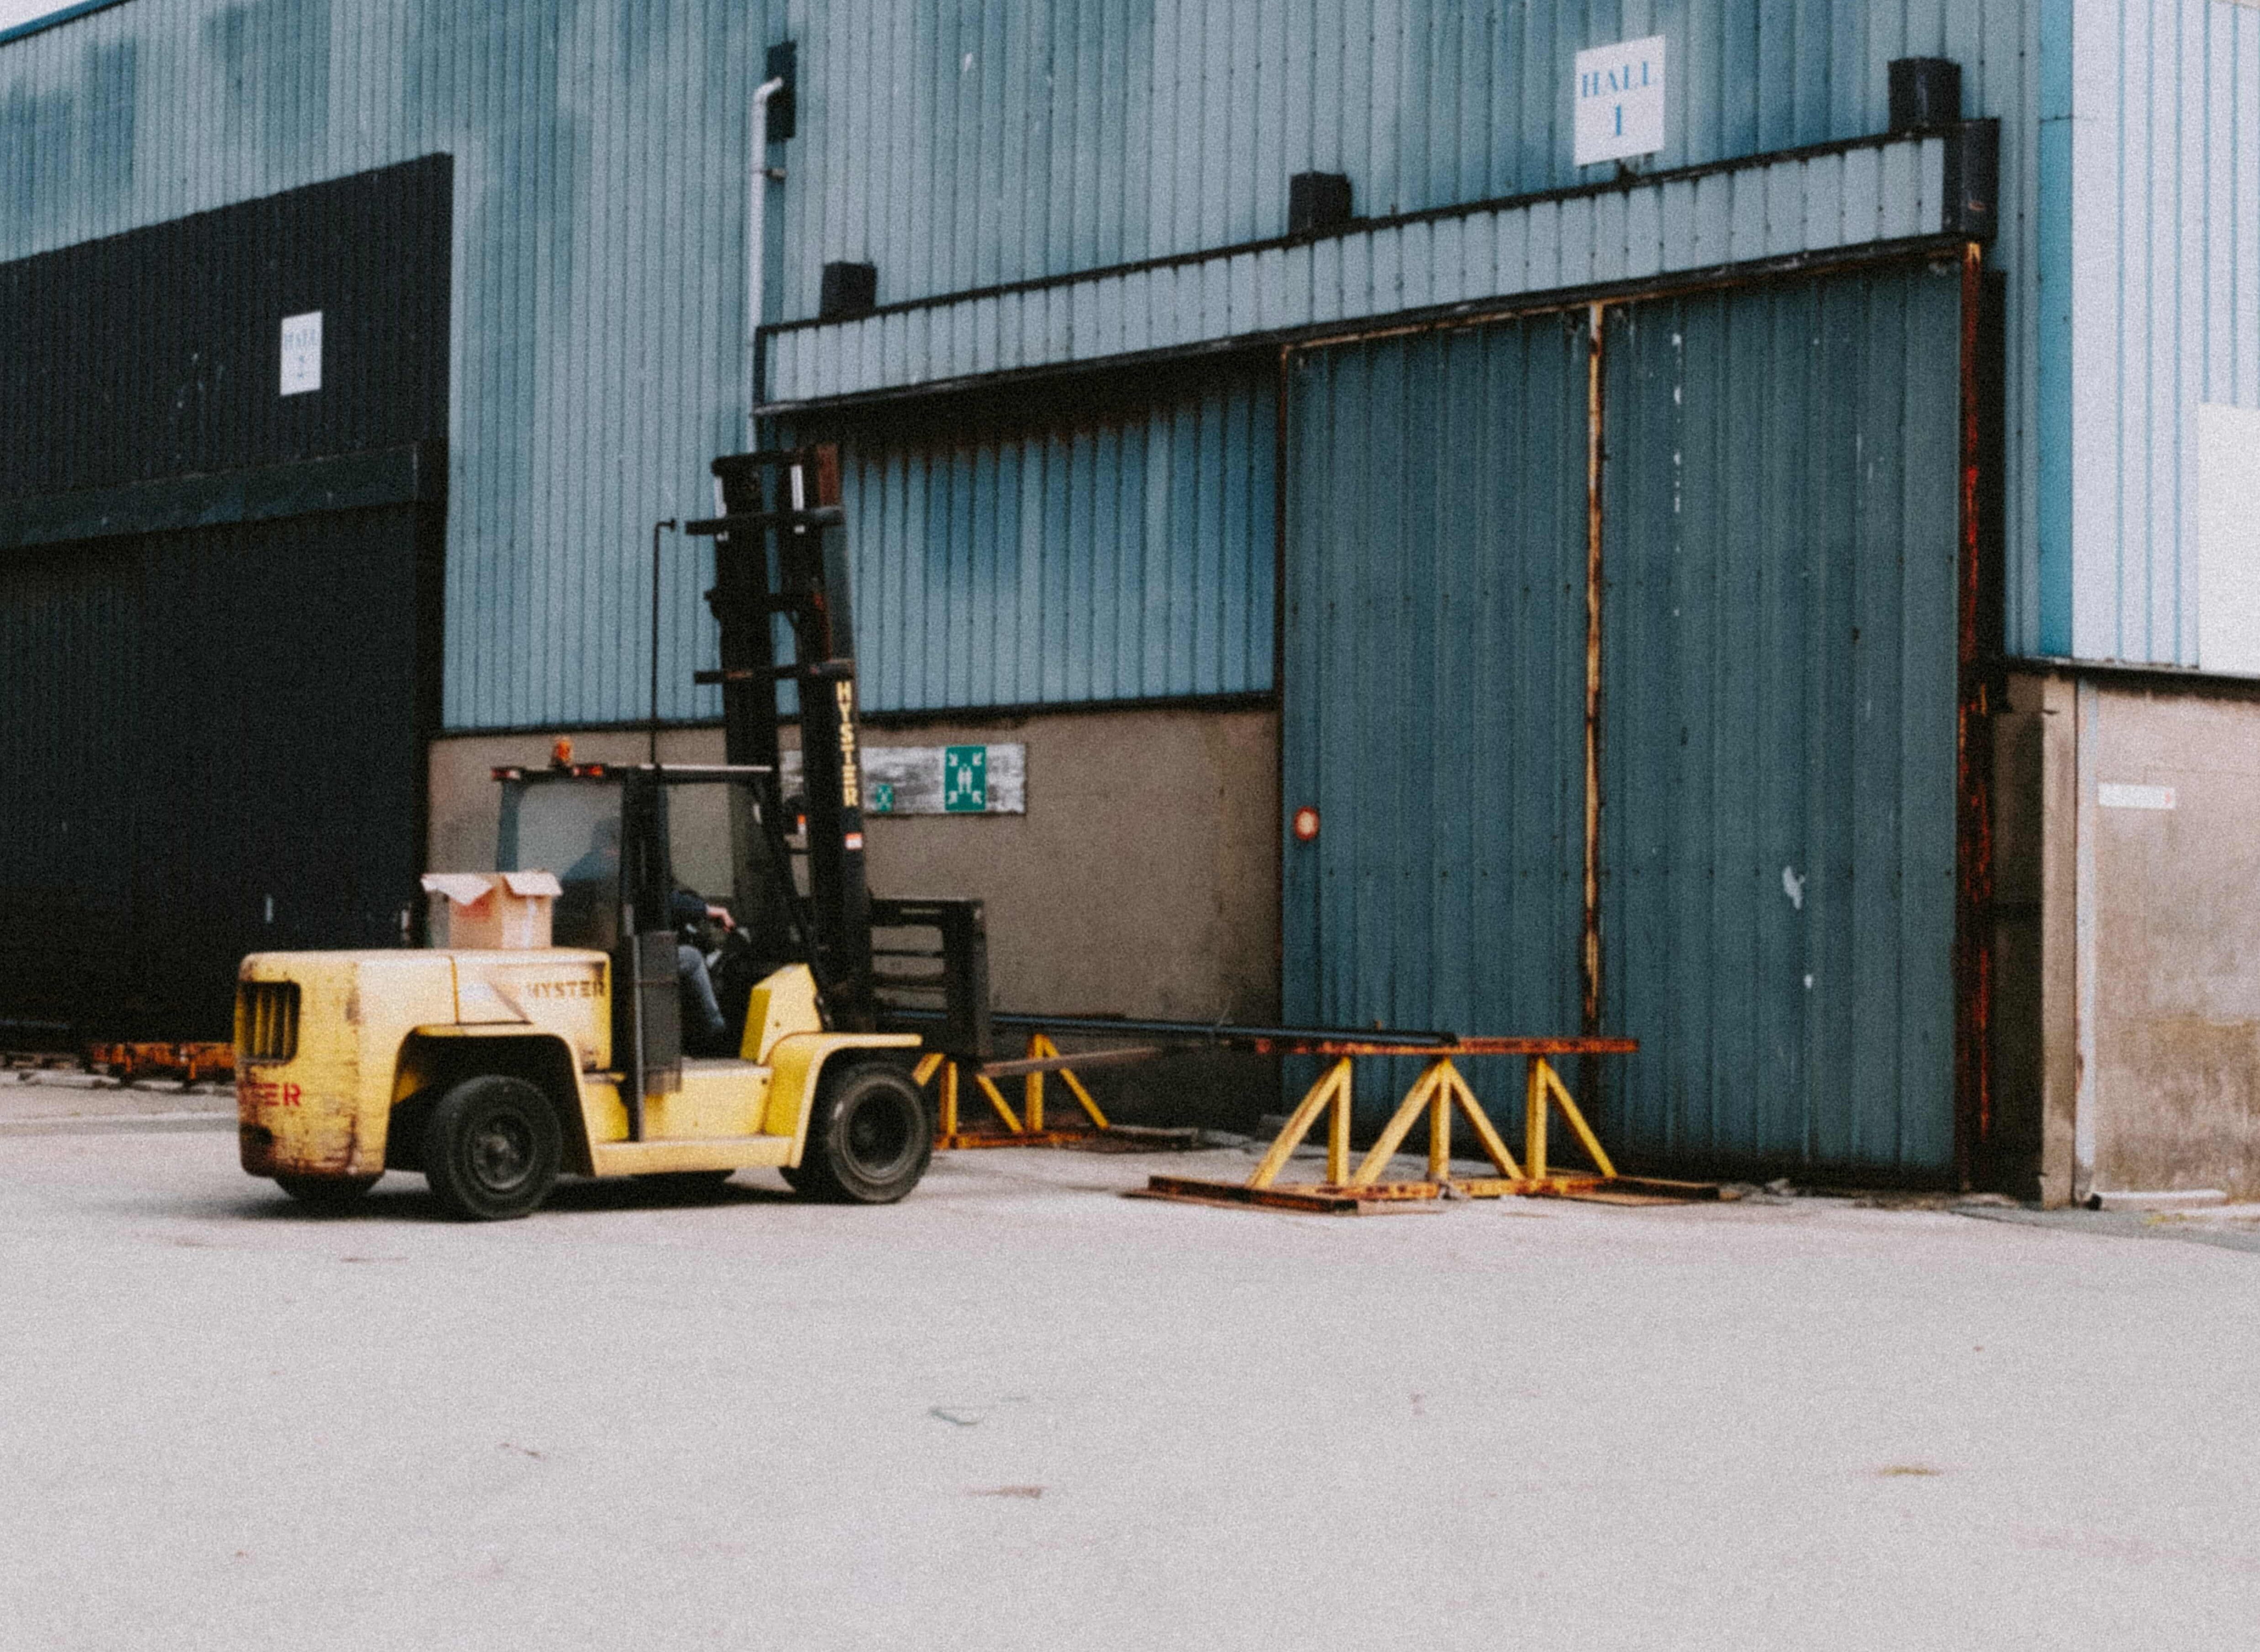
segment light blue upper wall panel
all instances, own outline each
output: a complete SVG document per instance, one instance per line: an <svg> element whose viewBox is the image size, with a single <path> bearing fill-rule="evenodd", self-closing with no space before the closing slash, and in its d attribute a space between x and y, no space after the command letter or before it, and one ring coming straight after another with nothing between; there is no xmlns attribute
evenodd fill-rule
<svg viewBox="0 0 2260 1652"><path fill-rule="evenodd" d="M2197 408L2206 403L2260 409L2260 11L2221 0L2075 0L2071 52L2070 457L2061 484L2070 492L2069 637L2051 638L2054 649L2088 659L2199 665L2199 574L2197 538Z"/></svg>
<svg viewBox="0 0 2260 1652"><path fill-rule="evenodd" d="M1227 695L1267 690L1273 683L1275 388L1269 371L1061 426L952 432L851 445L844 467L862 704L875 712Z"/></svg>
<svg viewBox="0 0 2260 1652"><path fill-rule="evenodd" d="M811 314L821 263L846 258L877 263L883 304L1259 239L1285 231L1287 177L1310 168L1348 173L1361 214L1386 215L1606 179L1615 167L1574 167L1569 135L1573 54L1587 46L1662 32L1670 53L1666 147L1646 165L1658 169L1881 132L1886 124L1888 60L1911 54L1956 56L1970 75L1970 114L2024 111L2024 4L2005 0L835 0L809 8L805 111L813 133L787 209L793 253L783 315Z"/></svg>
<svg viewBox="0 0 2260 1652"><path fill-rule="evenodd" d="M1351 227L1310 240L1103 270L1035 287L919 302L862 318L771 329L767 336L763 392L773 408L976 377L1002 369L1084 365L1238 340L1243 346L1283 333L1324 332L1393 314L1630 282L1940 235L1959 220L1945 193L1953 140L1935 134L1865 140L1679 176L1632 181L1509 204Z"/></svg>
<svg viewBox="0 0 2260 1652"><path fill-rule="evenodd" d="M782 202L790 228L769 320L812 317L821 264L845 259L876 263L883 304L1257 240L1284 232L1288 176L1312 168L1348 173L1361 214L1403 212L1609 178L1614 168L1573 166L1569 130L1573 55L1587 46L1662 32L1668 41L1667 145L1648 165L1657 169L1877 132L1888 124L1887 62L1908 54L1951 57L1964 68L1964 113L2002 118L2001 235L1988 255L2010 275L2007 643L2022 653L2039 647L2036 233L2041 0L795 0L791 25L803 38L806 132Z"/></svg>

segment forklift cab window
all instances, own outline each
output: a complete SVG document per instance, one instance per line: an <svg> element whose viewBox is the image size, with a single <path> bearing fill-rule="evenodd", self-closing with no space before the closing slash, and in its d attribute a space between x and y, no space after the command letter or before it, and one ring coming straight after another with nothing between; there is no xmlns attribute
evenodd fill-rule
<svg viewBox="0 0 2260 1652"><path fill-rule="evenodd" d="M697 891L708 902L726 906L740 921L760 909L763 892L759 886L759 827L756 799L752 788L743 782L674 782L669 783L667 813L670 871L676 887Z"/></svg>
<svg viewBox="0 0 2260 1652"><path fill-rule="evenodd" d="M543 869L557 875L562 890L554 910L554 944L611 952L619 943L619 862L624 788L619 783L586 780L556 783L513 780L504 783L497 870Z"/></svg>

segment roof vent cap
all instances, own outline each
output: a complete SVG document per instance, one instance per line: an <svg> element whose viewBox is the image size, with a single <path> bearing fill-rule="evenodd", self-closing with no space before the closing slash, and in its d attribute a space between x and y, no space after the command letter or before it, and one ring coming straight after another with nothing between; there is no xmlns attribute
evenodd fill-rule
<svg viewBox="0 0 2260 1652"><path fill-rule="evenodd" d="M870 262L832 261L822 266L818 318L827 322L851 319L868 314L876 307L876 267Z"/></svg>
<svg viewBox="0 0 2260 1652"><path fill-rule="evenodd" d="M1325 233L1349 223L1353 218L1351 182L1345 174L1306 172L1292 175L1289 182L1289 236L1297 237Z"/></svg>
<svg viewBox="0 0 2260 1652"><path fill-rule="evenodd" d="M1893 135L1928 131L1953 125L1962 120L1961 67L1956 61L1941 58L1918 57L1894 60L1888 64L1889 131Z"/></svg>

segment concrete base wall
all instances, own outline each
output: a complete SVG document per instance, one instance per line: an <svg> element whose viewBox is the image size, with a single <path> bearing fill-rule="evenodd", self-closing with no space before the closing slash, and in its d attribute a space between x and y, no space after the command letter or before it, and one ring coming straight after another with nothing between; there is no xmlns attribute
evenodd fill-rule
<svg viewBox="0 0 2260 1652"><path fill-rule="evenodd" d="M1198 1019L1276 1020L1279 1001L1277 719L1269 709L1158 709L1041 714L862 731L867 745L922 745L1017 741L1026 746L1027 812L1020 816L874 816L866 825L870 885L883 896L975 896L986 902L993 999L998 1009ZM491 869L499 803L492 767L547 762L552 735L455 736L434 742L431 754L430 869ZM1155 1069L1159 1083L1114 1076L1101 1092L1137 1119L1243 1124L1278 1105L1271 1063L1175 1061ZM580 761L640 761L647 748L643 733L573 733ZM663 733L662 761L714 762L723 758L719 728Z"/></svg>
<svg viewBox="0 0 2260 1652"><path fill-rule="evenodd" d="M1994 723L1994 898L1992 909L1993 997L1991 1113L1977 1178L1992 1188L2061 1206L2072 1198L2073 1134L2079 1069L2074 1030L2075 972L2074 888L2077 871L2076 685L2067 679L2021 675L2010 679Z"/></svg>
<svg viewBox="0 0 2260 1652"><path fill-rule="evenodd" d="M2219 1189L2236 1198L2260 1198L2260 687L2223 681L2068 670L2018 674L1995 727L1996 812L1994 1102L1988 1178L2006 1191L2061 1205L2101 1191Z"/></svg>

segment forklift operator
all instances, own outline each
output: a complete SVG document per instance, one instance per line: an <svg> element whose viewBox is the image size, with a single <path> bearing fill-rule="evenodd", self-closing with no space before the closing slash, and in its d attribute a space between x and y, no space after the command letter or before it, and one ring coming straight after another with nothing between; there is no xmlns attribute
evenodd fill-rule
<svg viewBox="0 0 2260 1652"><path fill-rule="evenodd" d="M719 1008L705 955L697 942L697 931L706 920L719 922L726 932L736 927L728 908L708 902L694 890L679 888L674 892L670 916L678 934L677 967L685 1050L698 1055L727 1055L734 1053L729 1047L727 1021Z"/></svg>

